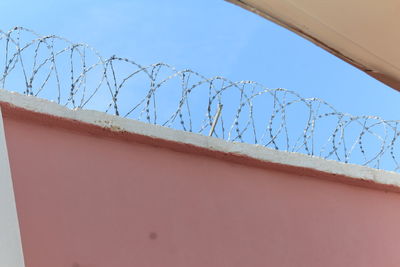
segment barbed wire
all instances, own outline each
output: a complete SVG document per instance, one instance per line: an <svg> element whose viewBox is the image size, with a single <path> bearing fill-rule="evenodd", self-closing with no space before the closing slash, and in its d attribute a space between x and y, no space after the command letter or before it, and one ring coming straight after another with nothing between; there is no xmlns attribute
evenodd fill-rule
<svg viewBox="0 0 400 267"><path fill-rule="evenodd" d="M304 98L295 92L281 88L271 89L252 81L242 81L234 82L219 76L208 78L190 69L178 70L164 62L143 66L134 61L116 56L105 58L93 48L86 44L76 43L55 35L43 36L23 27L16 27L6 32L0 30L0 62L0 88L8 89L25 94L49 99L73 109L94 109L120 116L191 132L215 136L229 141L253 143L276 149L297 152L345 162L398 171L400 166L397 160L398 150L399 120L387 120L374 116L355 116L337 111L332 105L318 98Z"/></svg>

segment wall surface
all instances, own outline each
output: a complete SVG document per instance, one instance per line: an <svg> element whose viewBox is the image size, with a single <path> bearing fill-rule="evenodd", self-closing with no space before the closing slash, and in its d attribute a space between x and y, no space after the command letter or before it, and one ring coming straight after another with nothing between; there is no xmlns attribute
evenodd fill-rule
<svg viewBox="0 0 400 267"><path fill-rule="evenodd" d="M143 138L139 135L113 133L108 130L73 121L3 106L3 117L26 266L31 267L59 266L64 267L128 267L133 266L150 267L169 266L173 267L270 266L280 267L293 266L315 267L326 266L398 266L400 262L400 194L393 190L343 183L348 178L339 175L327 180L323 173L311 175L290 166L276 167L266 164L251 164L244 160L233 160L228 156L218 156L218 152L189 148L185 145L170 143L154 138Z"/></svg>
<svg viewBox="0 0 400 267"><path fill-rule="evenodd" d="M10 266L15 267L24 267L24 261L20 236L20 231L18 221L16 206L11 175L7 150L1 110L0 111L0 267L6 267Z"/></svg>

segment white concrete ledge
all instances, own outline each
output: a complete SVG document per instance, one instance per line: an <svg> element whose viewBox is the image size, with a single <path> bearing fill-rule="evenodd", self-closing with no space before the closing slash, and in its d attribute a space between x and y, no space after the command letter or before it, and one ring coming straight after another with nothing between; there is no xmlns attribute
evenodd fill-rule
<svg viewBox="0 0 400 267"><path fill-rule="evenodd" d="M17 107L30 111L77 121L109 129L118 132L126 132L179 143L191 145L208 150L237 155L246 157L260 161L316 170L322 172L335 175L340 175L359 180L363 180L372 182L386 186L400 187L400 174L395 172L385 171L363 166L353 164L349 164L291 152L279 151L259 145L229 142L221 139L201 135L137 121L107 114L103 112L88 110L72 110L50 101L0 89L0 102L7 103Z"/></svg>

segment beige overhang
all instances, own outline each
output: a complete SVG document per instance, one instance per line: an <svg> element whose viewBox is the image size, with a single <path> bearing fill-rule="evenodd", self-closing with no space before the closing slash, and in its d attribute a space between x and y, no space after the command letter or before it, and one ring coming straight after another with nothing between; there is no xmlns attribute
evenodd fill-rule
<svg viewBox="0 0 400 267"><path fill-rule="evenodd" d="M400 0L383 0L379 1L373 0L305 0L226 0L262 16L302 36L335 55L360 69L375 78L400 91L400 53L397 51L400 43L400 34L398 30L400 23Z"/></svg>

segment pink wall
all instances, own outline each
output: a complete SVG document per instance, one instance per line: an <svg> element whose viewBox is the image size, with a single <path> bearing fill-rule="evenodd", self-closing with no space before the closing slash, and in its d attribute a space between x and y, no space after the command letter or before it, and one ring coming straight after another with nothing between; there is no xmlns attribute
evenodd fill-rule
<svg viewBox="0 0 400 267"><path fill-rule="evenodd" d="M346 184L313 177L301 176L294 171L286 172L281 169L242 164L189 149L185 151L178 145L165 148L164 143L157 140L141 139L137 136L115 136L107 131L39 115L32 115L10 109L4 111L4 121L21 230L25 258L27 267L121 267L125 266L156 267L185 267L302 266L306 267L335 266L400 266L400 194Z"/></svg>

